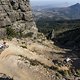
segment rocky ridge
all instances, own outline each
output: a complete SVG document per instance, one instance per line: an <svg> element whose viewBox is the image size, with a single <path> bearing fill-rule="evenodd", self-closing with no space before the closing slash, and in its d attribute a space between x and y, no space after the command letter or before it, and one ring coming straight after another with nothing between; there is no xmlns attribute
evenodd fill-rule
<svg viewBox="0 0 80 80"><path fill-rule="evenodd" d="M0 0L0 36L2 36L6 35L6 28L9 27L13 29L16 33L19 33L21 31L23 35L25 35L30 32L33 32L31 33L36 34L37 30L35 23L32 16L31 7L29 3L29 0Z"/></svg>

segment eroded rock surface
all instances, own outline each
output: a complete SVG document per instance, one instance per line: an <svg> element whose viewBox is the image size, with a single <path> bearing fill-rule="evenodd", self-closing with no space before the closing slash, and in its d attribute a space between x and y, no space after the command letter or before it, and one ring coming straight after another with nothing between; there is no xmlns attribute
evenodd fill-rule
<svg viewBox="0 0 80 80"><path fill-rule="evenodd" d="M5 35L6 31L5 33L6 27L10 27L14 29L16 32L20 32L21 31L24 35L30 32L32 32L36 34L37 29L34 21L33 20L31 9L29 2L29 0L0 0L0 35L3 35L1 34Z"/></svg>

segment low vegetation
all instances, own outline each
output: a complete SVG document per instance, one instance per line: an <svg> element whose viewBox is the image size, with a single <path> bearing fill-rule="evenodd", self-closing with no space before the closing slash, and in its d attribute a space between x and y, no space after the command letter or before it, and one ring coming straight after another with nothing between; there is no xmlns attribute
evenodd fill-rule
<svg viewBox="0 0 80 80"><path fill-rule="evenodd" d="M15 31L10 27L6 27L6 30L7 38L15 37L17 35Z"/></svg>
<svg viewBox="0 0 80 80"><path fill-rule="evenodd" d="M38 29L39 29L39 32L41 32L45 34L50 33L54 28L55 34L55 35L59 35L58 34L66 31L71 30L78 28L80 28L80 20L66 20L58 21L54 21L54 17L53 19L46 19L42 18L40 19L37 21L36 21Z"/></svg>
<svg viewBox="0 0 80 80"><path fill-rule="evenodd" d="M30 37L30 39L33 35L33 32L30 32L25 35L23 36L26 37Z"/></svg>
<svg viewBox="0 0 80 80"><path fill-rule="evenodd" d="M23 45L21 46L20 47L27 49L27 46Z"/></svg>

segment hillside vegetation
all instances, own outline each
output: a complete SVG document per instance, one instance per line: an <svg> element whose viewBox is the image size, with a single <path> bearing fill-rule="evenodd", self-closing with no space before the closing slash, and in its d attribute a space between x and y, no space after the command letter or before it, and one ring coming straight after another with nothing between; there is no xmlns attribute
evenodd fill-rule
<svg viewBox="0 0 80 80"><path fill-rule="evenodd" d="M50 36L53 29L54 29L54 40L52 41L56 42L54 43L61 47L71 48L70 47L72 48L77 47L77 48L80 47L79 45L80 35L80 20L69 20L59 21L55 21L47 19L46 20L44 19L40 20L39 21L38 19L37 24L39 31L43 33L48 37Z"/></svg>
<svg viewBox="0 0 80 80"><path fill-rule="evenodd" d="M38 26L39 31L45 34L46 34L53 30L54 28L55 34L55 35L59 35L58 34L66 31L71 30L78 28L80 28L80 20L66 20L58 21L54 21L54 19L42 19L44 18L40 19L36 22L37 24L37 28Z"/></svg>

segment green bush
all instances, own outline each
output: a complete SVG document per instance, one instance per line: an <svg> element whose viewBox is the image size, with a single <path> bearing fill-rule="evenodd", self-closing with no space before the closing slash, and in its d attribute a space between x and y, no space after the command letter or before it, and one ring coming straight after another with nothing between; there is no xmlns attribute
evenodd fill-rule
<svg viewBox="0 0 80 80"><path fill-rule="evenodd" d="M16 35L15 31L10 27L6 27L6 33L8 38L13 37L17 36Z"/></svg>

